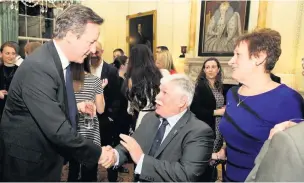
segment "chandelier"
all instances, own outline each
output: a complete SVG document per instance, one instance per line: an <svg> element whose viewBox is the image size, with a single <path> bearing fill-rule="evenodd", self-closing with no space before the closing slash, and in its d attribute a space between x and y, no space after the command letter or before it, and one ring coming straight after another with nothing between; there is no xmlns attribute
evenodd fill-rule
<svg viewBox="0 0 304 183"><path fill-rule="evenodd" d="M33 7L40 6L40 9L41 13L45 13L48 11L48 7L57 8L65 8L75 3L79 3L79 0L19 0L27 7ZM11 9L14 10L18 11L19 7L18 2L20 1L18 0L10 0L11 3L10 6Z"/></svg>

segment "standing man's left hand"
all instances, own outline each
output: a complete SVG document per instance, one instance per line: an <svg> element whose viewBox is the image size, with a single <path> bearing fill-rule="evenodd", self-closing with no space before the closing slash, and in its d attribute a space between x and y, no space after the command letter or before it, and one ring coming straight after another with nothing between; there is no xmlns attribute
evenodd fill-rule
<svg viewBox="0 0 304 183"><path fill-rule="evenodd" d="M85 101L77 103L77 107L79 112L83 113L88 114L92 117L96 116L96 105L91 101Z"/></svg>
<svg viewBox="0 0 304 183"><path fill-rule="evenodd" d="M130 136L122 134L120 134L120 138L123 140L119 142L128 150L131 157L134 162L135 163L137 164L140 159L140 157L144 154L140 146L134 138Z"/></svg>

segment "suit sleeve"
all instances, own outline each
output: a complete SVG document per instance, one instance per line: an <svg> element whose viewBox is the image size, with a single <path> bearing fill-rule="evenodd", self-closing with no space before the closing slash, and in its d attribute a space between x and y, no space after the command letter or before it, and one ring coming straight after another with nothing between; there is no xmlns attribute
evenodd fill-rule
<svg viewBox="0 0 304 183"><path fill-rule="evenodd" d="M143 140L144 141L142 137L146 137L144 136L147 135L141 132L144 132L149 128L147 124L150 122L149 118L152 113L148 113L143 117L142 122L132 136L138 143L143 145L144 144ZM127 149L120 144L115 147L115 148L119 154L119 166L125 163L126 162L131 158L129 153ZM141 148L143 149L142 145Z"/></svg>
<svg viewBox="0 0 304 183"><path fill-rule="evenodd" d="M37 65L35 69L31 69L32 72L28 73L24 79L22 89L22 97L26 106L40 129L48 140L59 149L59 153L65 155L69 155L83 164L89 166L95 165L97 163L101 153L101 148L78 134L72 127L58 101L56 93L58 88L59 82L56 82L57 76L55 74L46 72Z"/></svg>
<svg viewBox="0 0 304 183"><path fill-rule="evenodd" d="M213 145L213 133L210 128L206 128L202 130L197 130L189 133L185 140L181 159L177 162L171 162L164 160L159 160L155 158L148 155L145 155L143 160L142 171L140 175L140 179L156 182L192 182L199 181L199 179L204 172L208 165L209 159L210 161Z"/></svg>
<svg viewBox="0 0 304 183"><path fill-rule="evenodd" d="M297 146L296 143L298 139L293 139L290 134L284 132L279 132L273 136L268 149L260 163L255 165L260 167L256 168L256 172L251 172L245 181L252 182L300 182L304 180L303 167L303 159L302 155ZM298 128L296 126L292 128Z"/></svg>

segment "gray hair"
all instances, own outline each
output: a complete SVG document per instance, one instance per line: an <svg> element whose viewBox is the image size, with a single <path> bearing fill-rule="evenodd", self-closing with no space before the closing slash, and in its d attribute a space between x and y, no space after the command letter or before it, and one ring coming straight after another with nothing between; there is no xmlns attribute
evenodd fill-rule
<svg viewBox="0 0 304 183"><path fill-rule="evenodd" d="M174 74L166 76L161 79L161 84L164 84L170 82L176 83L175 84L181 91L181 92L187 96L188 100L187 102L188 106L190 106L192 102L194 94L194 90L195 88L194 84L190 78L184 74Z"/></svg>
<svg viewBox="0 0 304 183"><path fill-rule="evenodd" d="M67 8L58 16L57 17L55 23L55 29L53 35L54 38L61 39L65 37L68 31L71 31L76 34L77 34L78 39L84 32L87 24L90 23L101 25L104 21L100 16L95 13L92 9L82 5L72 5Z"/></svg>

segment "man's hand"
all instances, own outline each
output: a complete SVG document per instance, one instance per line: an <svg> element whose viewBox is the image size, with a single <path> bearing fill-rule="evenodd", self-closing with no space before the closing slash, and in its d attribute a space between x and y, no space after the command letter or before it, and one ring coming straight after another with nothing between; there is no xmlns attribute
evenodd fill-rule
<svg viewBox="0 0 304 183"><path fill-rule="evenodd" d="M102 153L100 158L98 164L101 164L103 167L108 168L113 166L117 160L116 156L112 147L110 146L105 146L103 147L102 148Z"/></svg>
<svg viewBox="0 0 304 183"><path fill-rule="evenodd" d="M273 135L278 132L280 131L284 131L284 130L293 126L297 124L297 123L290 121L286 121L281 123L280 123L274 126L275 127L271 129L270 134L268 139L272 139Z"/></svg>
<svg viewBox="0 0 304 183"><path fill-rule="evenodd" d="M82 101L84 102L77 103L78 112L79 110L82 113L88 114L92 117L96 116L96 105L91 101Z"/></svg>
<svg viewBox="0 0 304 183"><path fill-rule="evenodd" d="M5 95L7 95L7 91L5 90L0 90L0 99L4 99Z"/></svg>
<svg viewBox="0 0 304 183"><path fill-rule="evenodd" d="M108 79L106 78L104 79L102 79L102 83L101 86L103 89L107 86L108 82Z"/></svg>
<svg viewBox="0 0 304 183"><path fill-rule="evenodd" d="M127 135L121 134L120 133L120 138L123 140L119 142L128 150L130 155L131 155L132 160L137 164L140 159L140 157L144 154L140 146L133 137Z"/></svg>

